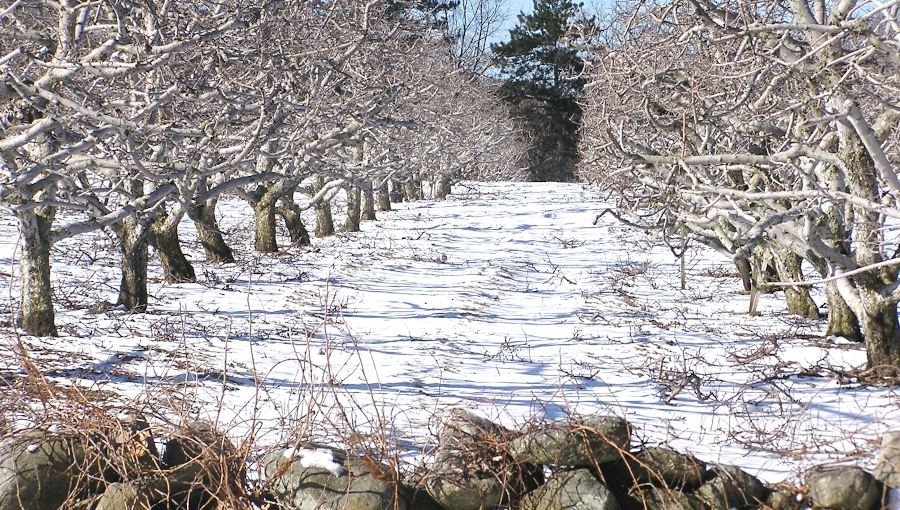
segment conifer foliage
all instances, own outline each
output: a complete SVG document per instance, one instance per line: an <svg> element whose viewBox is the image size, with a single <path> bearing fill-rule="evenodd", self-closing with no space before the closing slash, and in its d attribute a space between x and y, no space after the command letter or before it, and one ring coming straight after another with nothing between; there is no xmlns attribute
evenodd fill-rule
<svg viewBox="0 0 900 510"><path fill-rule="evenodd" d="M578 18L582 5L566 0L534 0L533 14L519 13L519 24L511 30L510 41L491 45L504 83L500 91L502 99L510 105L519 122L520 134L530 146L525 163L532 181L566 181L572 179L578 158L578 134L582 113L578 100L586 82L580 77L584 64L579 52L566 44L572 26Z"/></svg>

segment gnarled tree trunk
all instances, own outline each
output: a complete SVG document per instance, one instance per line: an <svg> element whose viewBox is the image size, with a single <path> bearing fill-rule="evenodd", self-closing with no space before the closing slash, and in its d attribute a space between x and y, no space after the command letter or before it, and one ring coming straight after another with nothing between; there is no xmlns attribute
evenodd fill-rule
<svg viewBox="0 0 900 510"><path fill-rule="evenodd" d="M838 279L838 288L856 314L865 341L869 368L876 369L877 374L896 376L900 370L900 327L897 315L897 303L890 295L890 288L897 278L897 268L882 268L854 276L852 281ZM880 198L881 190L875 178L877 172L859 137L845 125L839 127L840 136L840 156L847 169L847 183L854 195L867 197L874 202ZM862 267L878 263L883 261L879 213L854 205L851 235L857 264Z"/></svg>
<svg viewBox="0 0 900 510"><path fill-rule="evenodd" d="M898 323L897 304L892 298L885 297L876 289L865 284L861 284L857 278L857 287L848 282L838 283L846 299L849 293L848 303L853 307L866 347L868 367L875 370L876 374L887 376L897 376L900 371L900 323Z"/></svg>
<svg viewBox="0 0 900 510"><path fill-rule="evenodd" d="M864 313L857 309L857 315L865 342L868 362L868 367L876 369L877 373L890 376L896 376L900 367L900 323L898 323L897 306L896 302L881 295L878 291L867 288L867 285L861 284L858 289L859 303Z"/></svg>
<svg viewBox="0 0 900 510"><path fill-rule="evenodd" d="M178 231L178 226L184 215L184 211L179 206L176 211L164 212L150 225L148 236L149 243L154 249L161 263L167 283L197 282L194 269L182 251Z"/></svg>
<svg viewBox="0 0 900 510"><path fill-rule="evenodd" d="M293 246L307 246L311 244L310 236L302 221L301 212L301 208L293 201L293 196L299 183L295 181L287 188L280 198L280 206L276 207L276 212L283 217Z"/></svg>
<svg viewBox="0 0 900 510"><path fill-rule="evenodd" d="M782 282L803 282L804 278L801 268L802 258L782 247L773 244L770 248L778 277ZM809 295L809 287L805 286L784 287L786 304L789 313L812 319L819 319L819 314L818 306Z"/></svg>
<svg viewBox="0 0 900 510"><path fill-rule="evenodd" d="M404 201L403 185L400 180L396 178L391 178L387 184L388 190L389 199L391 203L399 203Z"/></svg>
<svg viewBox="0 0 900 510"><path fill-rule="evenodd" d="M284 180L273 183L260 184L252 194L244 195L251 205L254 212L255 228L255 250L261 253L274 253L278 251L276 236L275 207L278 200L285 191ZM271 171L275 165L274 159L264 154L272 152L274 144L270 141L262 145L263 153L258 156L256 166L257 172L261 174Z"/></svg>
<svg viewBox="0 0 900 510"><path fill-rule="evenodd" d="M224 240L218 225L215 214L218 198L212 198L202 203L189 206L198 235L209 263L233 263L235 260L231 249Z"/></svg>

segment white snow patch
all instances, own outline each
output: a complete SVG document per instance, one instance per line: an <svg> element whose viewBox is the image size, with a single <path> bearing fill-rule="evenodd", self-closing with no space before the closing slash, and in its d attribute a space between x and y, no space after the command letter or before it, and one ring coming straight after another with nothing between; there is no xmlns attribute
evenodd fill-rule
<svg viewBox="0 0 900 510"><path fill-rule="evenodd" d="M325 448L305 449L287 448L284 453L284 457L291 459L298 457L302 466L308 468L320 468L328 470L335 476L341 476L344 471L343 467L338 463L334 461L333 451Z"/></svg>

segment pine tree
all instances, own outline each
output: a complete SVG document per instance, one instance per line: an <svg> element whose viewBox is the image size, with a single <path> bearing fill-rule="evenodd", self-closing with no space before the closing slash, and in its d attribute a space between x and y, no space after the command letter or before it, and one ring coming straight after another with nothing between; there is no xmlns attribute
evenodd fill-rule
<svg viewBox="0 0 900 510"><path fill-rule="evenodd" d="M504 82L501 91L501 98L510 104L520 123L521 134L530 145L526 161L532 181L566 181L572 179L578 158L578 133L582 112L578 101L586 82L580 77L584 63L577 50L567 47L563 43L583 4L573 4L570 0L534 0L533 14L518 14L519 24L511 30L509 42L495 44L491 47Z"/></svg>

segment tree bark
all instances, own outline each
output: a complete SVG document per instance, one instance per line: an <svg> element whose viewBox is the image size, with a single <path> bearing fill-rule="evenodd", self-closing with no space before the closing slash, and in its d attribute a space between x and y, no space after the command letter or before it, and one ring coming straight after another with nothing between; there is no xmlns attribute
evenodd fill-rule
<svg viewBox="0 0 900 510"><path fill-rule="evenodd" d="M391 211L391 197L388 191L389 183L386 182L380 187L375 190L377 204L380 211Z"/></svg>
<svg viewBox="0 0 900 510"><path fill-rule="evenodd" d="M828 308L828 324L826 332L826 336L834 336L843 337L849 341L862 342L863 338L859 322L856 315L841 295L837 287L834 282L829 282L825 284L825 291Z"/></svg>
<svg viewBox="0 0 900 510"><path fill-rule="evenodd" d="M276 235L275 206L283 191L281 185L276 184L272 185L260 185L254 192L250 201L254 213L255 227L255 250L261 253L274 253L278 251Z"/></svg>
<svg viewBox="0 0 900 510"><path fill-rule="evenodd" d="M399 203L404 200L403 185L399 179L392 179L387 183L388 189L388 193L390 202L395 203Z"/></svg>
<svg viewBox="0 0 900 510"><path fill-rule="evenodd" d="M361 220L366 221L376 221L375 200L375 191L370 187L362 190Z"/></svg>
<svg viewBox="0 0 900 510"><path fill-rule="evenodd" d="M119 293L119 304L124 305L126 310L140 312L146 311L148 303L147 280L149 228L145 221L133 218L129 218L117 226L115 229L120 242L122 255L121 266L122 276Z"/></svg>
<svg viewBox="0 0 900 510"><path fill-rule="evenodd" d="M739 257L734 261L742 282L743 288L745 292L750 292L751 288L752 268L749 259L745 257Z"/></svg>
<svg viewBox="0 0 900 510"><path fill-rule="evenodd" d="M900 328L898 322L896 301L883 294L897 279L896 268L884 268L854 276L852 281L839 280L837 284L843 296L854 309L865 341L869 368L875 369L879 375L897 376L900 365ZM873 162L855 132L843 125L839 127L840 136L840 156L847 169L847 182L854 195L868 197L874 201L879 201L881 190L875 178L876 173ZM856 262L861 267L883 261L881 222L878 214L857 206L852 206L853 220L851 234Z"/></svg>
<svg viewBox="0 0 900 510"><path fill-rule="evenodd" d="M347 195L347 214L343 229L344 232L360 232L361 207L361 192L360 188L352 184L349 184L346 189Z"/></svg>
<svg viewBox="0 0 900 510"><path fill-rule="evenodd" d="M19 325L26 333L37 336L57 336L50 276L50 250L52 245L50 239L51 227L57 211L52 207L40 207L15 212L19 222L19 228L24 242L20 265L22 273L22 302L19 317Z"/></svg>
<svg viewBox="0 0 900 510"><path fill-rule="evenodd" d="M302 222L301 211L300 207L294 202L293 196L300 182L294 181L280 198L280 206L276 207L276 213L282 216L283 218L293 246L309 246L311 242L309 233Z"/></svg>
<svg viewBox="0 0 900 510"><path fill-rule="evenodd" d="M161 263L167 283L192 283L197 281L194 269L182 251L178 231L178 226L185 212L179 207L177 213L165 212L150 225L148 236L149 243L154 249Z"/></svg>
<svg viewBox="0 0 900 510"><path fill-rule="evenodd" d="M897 376L900 365L900 324L898 320L896 302L886 299L878 293L860 286L859 294L865 314L857 314L862 332L866 344L868 367L873 368L881 375L890 376Z"/></svg>
<svg viewBox="0 0 900 510"><path fill-rule="evenodd" d="M771 250L779 280L786 282L794 281L799 282L805 281L801 268L802 258L786 249L779 246L771 246ZM819 308L809 295L809 287L803 286L784 288L786 304L788 313L812 319L819 319Z"/></svg>
<svg viewBox="0 0 900 510"><path fill-rule="evenodd" d="M316 237L326 237L334 234L334 227L330 200L324 199L314 205L316 216L316 226L315 233ZM313 195L323 188L325 184L324 177L318 176L314 178L312 187Z"/></svg>
<svg viewBox="0 0 900 510"><path fill-rule="evenodd" d="M445 200L450 194L452 190L452 181L448 174L440 173L434 180L434 191L433 195L435 200Z"/></svg>
<svg viewBox="0 0 900 510"><path fill-rule="evenodd" d="M232 250L225 241L222 235L217 222L215 213L217 202L217 198L212 198L203 203L189 206L199 238L204 249L208 263L232 263L235 261Z"/></svg>
<svg viewBox="0 0 900 510"><path fill-rule="evenodd" d="M421 176L417 174L413 174L409 178L402 182L402 192L405 201L417 201L423 199L422 184Z"/></svg>
<svg viewBox="0 0 900 510"><path fill-rule="evenodd" d="M274 253L278 251L276 235L275 207L278 200L285 190L284 180L275 183L261 184L256 188L252 194L244 195L250 203L254 212L255 228L255 248L258 253ZM274 145L270 140L262 145L263 152L258 156L256 164L256 171L261 174L271 171L275 165L274 159L265 154L273 151Z"/></svg>

